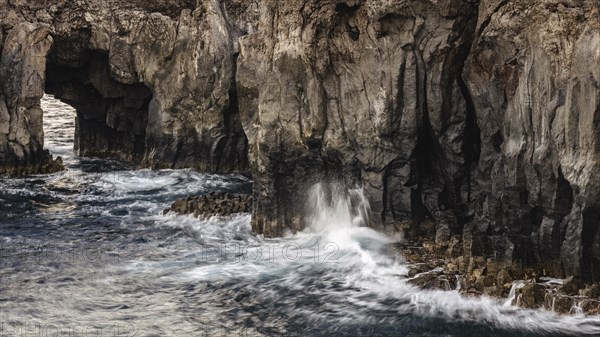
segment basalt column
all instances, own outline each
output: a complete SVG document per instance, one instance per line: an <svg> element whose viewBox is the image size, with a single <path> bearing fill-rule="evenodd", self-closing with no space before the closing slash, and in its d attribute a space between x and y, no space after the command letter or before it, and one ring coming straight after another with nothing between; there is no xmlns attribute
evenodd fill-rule
<svg viewBox="0 0 600 337"><path fill-rule="evenodd" d="M547 1L486 1L481 4L476 39L468 59L464 76L472 96L482 137L482 150L476 174L472 206L476 216L465 232L465 237L471 238L464 248L478 246L482 249L466 249L466 254L493 257L508 264L537 268L542 273L555 276L575 275L597 283L600 279L600 5L597 1Z"/></svg>
<svg viewBox="0 0 600 337"><path fill-rule="evenodd" d="M464 219L470 190L469 179L471 165L477 156L479 135L467 91L462 83L461 74L476 22L476 7L461 1L373 1L304 0L300 1L264 1L260 3L261 19L257 31L241 38L237 81L242 121L249 140L249 157L255 182L253 229L266 235L279 235L285 228L303 229L305 190L316 180L333 176L349 184L363 186L371 205L372 225L389 231L406 224L412 232L434 232L437 224L448 226Z"/></svg>

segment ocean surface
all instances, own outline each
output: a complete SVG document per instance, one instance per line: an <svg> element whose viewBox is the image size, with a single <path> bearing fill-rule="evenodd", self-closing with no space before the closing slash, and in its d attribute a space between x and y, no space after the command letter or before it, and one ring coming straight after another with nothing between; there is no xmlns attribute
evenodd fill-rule
<svg viewBox="0 0 600 337"><path fill-rule="evenodd" d="M0 179L0 336L573 336L600 335L600 316L560 315L551 312L519 309L500 299L463 297L456 291L421 290L407 283L407 267L403 259L385 248L393 239L361 225L362 217L368 208L360 190L337 191L332 199L321 184L314 186L306 201L313 204L309 227L304 232L278 239L266 239L250 232L250 214L205 219L162 213L176 198L215 191L250 192L253 181L241 175L214 175L185 170L158 170L137 169L121 161L76 157L73 152L75 111L47 95L43 100L45 145L53 154L62 156L67 168L64 172L21 179Z"/></svg>

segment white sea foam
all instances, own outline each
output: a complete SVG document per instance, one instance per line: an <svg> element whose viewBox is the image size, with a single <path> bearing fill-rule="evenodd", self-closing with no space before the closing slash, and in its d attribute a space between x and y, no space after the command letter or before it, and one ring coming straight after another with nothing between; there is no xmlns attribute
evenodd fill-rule
<svg viewBox="0 0 600 337"><path fill-rule="evenodd" d="M251 233L249 214L204 219L161 212L174 198L228 187L233 177L202 174L188 170L124 170L116 172L100 172L75 165L79 159L66 157L66 162L73 164L71 171L49 176L48 194L78 207L70 212L79 219L52 229L51 233L58 233L83 244L108 244L117 247L121 258L113 263L99 265L77 260L57 271L53 265L45 269L28 263L9 278L3 278L3 284L10 292L38 299L32 303L10 299L5 303L10 318L29 317L34 311L40 322L54 323L66 317L76 317L82 321L112 321L124 319L139 325L141 335L198 335L198 322L216 322L243 327L247 320L261 318L274 325L283 326L290 322L302 322L302 328L327 325L334 334L345 325L365 324L376 329L380 322L404 332L406 315L427 323L428 318L440 318L452 323L463 322L514 330L518 335L523 331L554 334L561 332L577 335L597 334L600 330L599 316L561 315L541 310L523 310L511 304L516 298L516 284L507 301L485 297L467 298L454 291L424 290L407 283L408 268L402 257L394 255L385 246L397 240L367 227L370 209L362 189L331 182L316 184L307 193L308 227L304 231L281 238L267 239ZM72 131L60 129L74 118L72 114L54 116L44 113L45 121L56 125L56 138L46 137L51 151L68 155L66 142ZM5 183L9 195L38 195L36 190L18 179ZM16 237L3 240L3 245L9 245ZM63 189L81 192L61 194ZM92 164L105 164L85 159ZM581 309L574 305L573 313ZM44 283L29 282L38 279Z"/></svg>
<svg viewBox="0 0 600 337"><path fill-rule="evenodd" d="M318 282L325 284L332 279L341 281L341 290L327 287L309 290L325 296L342 296L346 302L352 305L345 308L332 304L324 304L326 310L340 312L341 317L353 322L370 322L374 320L393 322L402 315L411 314L426 317L444 317L454 321L482 323L502 329L509 329L556 333L587 335L598 333L600 322L597 316L565 316L542 310L527 310L511 305L520 283L515 283L509 299L505 301L483 296L475 298L463 296L456 291L424 290L407 283L407 266L398 257L389 255L384 248L392 239L365 226L370 208L360 188L345 190L334 184L318 184L310 189L308 202L314 213L307 215L310 220L308 228L302 232L282 239L253 241L254 250L270 245L295 247L287 253L296 258L296 251L302 251L302 257L296 260L279 257L272 260L238 260L205 265L186 272L181 276L198 280L217 280L225 277L235 279L263 279L269 275L278 279L277 284L301 291L306 287L307 279L320 274ZM192 226L208 238L224 238L220 231L233 230L226 223L234 222L236 231L244 222L249 225L250 217L234 217L228 220L200 220L189 217L176 216L172 220L197 222ZM308 315L317 321L323 313L309 312L301 308L294 308L297 314ZM313 252L315 245L320 246L319 260L316 264Z"/></svg>
<svg viewBox="0 0 600 337"><path fill-rule="evenodd" d="M367 201L360 189L343 190L337 185L333 185L329 188L330 194L326 193L322 184L317 184L311 189L310 203L317 214L313 215L310 231L339 243L342 254L340 258L342 265L353 265L352 269L346 269L346 277L349 281L378 294L380 299L398 298L410 300L410 306L401 306L394 308L398 314L412 312L426 316L442 316L465 321L485 322L501 328L508 328L583 334L596 334L600 332L600 321L598 317L572 316L559 315L543 310L525 310L512 306L517 290L522 284L518 282L514 284L509 297L505 302L483 296L476 298L467 298L456 292L420 289L406 283L406 278L399 277L406 274L406 266L398 263L394 257L383 254L379 248L392 240L381 234L360 226L365 224L369 208ZM573 312L581 313L580 308L574 307Z"/></svg>

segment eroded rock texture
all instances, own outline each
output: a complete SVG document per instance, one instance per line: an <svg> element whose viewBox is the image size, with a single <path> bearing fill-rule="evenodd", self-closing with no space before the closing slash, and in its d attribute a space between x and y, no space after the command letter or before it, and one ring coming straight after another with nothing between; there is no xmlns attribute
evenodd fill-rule
<svg viewBox="0 0 600 337"><path fill-rule="evenodd" d="M247 213L251 211L252 205L252 197L247 194L213 193L210 194L178 199L172 204L170 208L164 210L164 215L171 211L180 214L193 214L197 217L204 217L230 215L240 213Z"/></svg>
<svg viewBox="0 0 600 337"><path fill-rule="evenodd" d="M600 75L600 4L595 1L485 1L481 4L476 38L464 75L472 96L482 139L481 156L477 170L474 208L478 215L467 230L487 247L492 246L492 251L478 253L519 260L523 265L542 265L548 272L581 275L587 280L600 281Z"/></svg>
<svg viewBox="0 0 600 337"><path fill-rule="evenodd" d="M469 191L469 168L476 155L478 132L469 119L474 119L461 78L462 69L476 21L476 7L463 2L445 1L307 1L293 2L261 2L261 18L258 31L241 39L237 84L243 123L249 142L250 159L255 185L254 230L269 235L280 235L283 223L294 229L303 228L303 188L322 175L341 176L350 183L362 183L371 202L374 225L391 224L412 219L422 220L465 205Z"/></svg>
<svg viewBox="0 0 600 337"><path fill-rule="evenodd" d="M45 79L45 64L46 56L52 44L52 39L49 35L49 27L43 24L22 22L18 24L4 37L0 33L0 46L4 45L0 61L0 75L2 80L0 84L0 174L5 173L21 174L30 170L49 172L60 169L61 165L53 161L49 153L43 149L42 109L40 107L40 100L43 95Z"/></svg>
<svg viewBox="0 0 600 337"><path fill-rule="evenodd" d="M3 56L3 73L7 88L14 88L15 79L29 78L27 71L38 73L37 92L5 92L6 101L31 99L37 105L45 84L47 92L74 106L78 111L76 145L81 155L112 156L137 161L153 167L192 167L208 171L246 170L247 166L247 143L239 119L235 82L236 38L243 33L235 24L227 21L223 5L217 1L200 2L171 0L157 1L62 1L36 0L1 2L0 7L2 18L2 30L10 35L3 48L6 53L17 50L37 63L26 65L32 70L20 70L11 65L11 55ZM37 129L28 129L25 133L36 140L31 146L33 151L42 151L41 109ZM19 34L23 22L35 22L28 25L43 27L37 35ZM20 153L8 148L7 156L22 157ZM18 118L12 118L8 124L18 123Z"/></svg>
<svg viewBox="0 0 600 337"><path fill-rule="evenodd" d="M600 30L599 3L594 0L493 0L471 1L431 0L319 0L273 1L268 0L48 1L0 0L1 27L0 156L4 167L20 160L25 164L45 159L39 102L44 88L77 108L77 145L81 154L119 156L153 167L187 167L220 172L249 169L254 177L253 231L270 236L304 228L306 191L315 181L333 179L364 187L372 211L371 225L387 231L403 231L410 237L432 240L436 249L469 264L490 259L522 268L538 267L544 275L578 275L587 281L600 279L600 176L598 166L600 143Z"/></svg>

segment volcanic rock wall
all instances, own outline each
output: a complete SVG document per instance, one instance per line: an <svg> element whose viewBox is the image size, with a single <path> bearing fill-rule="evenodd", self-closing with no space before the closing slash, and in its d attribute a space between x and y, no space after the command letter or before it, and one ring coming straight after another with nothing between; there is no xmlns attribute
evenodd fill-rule
<svg viewBox="0 0 600 337"><path fill-rule="evenodd" d="M475 180L473 208L478 215L467 228L483 246L494 246L493 251L483 252L508 259L516 259L524 265L542 266L550 274L581 275L585 280L600 282L600 3L592 1L486 1L481 4L476 39L468 59L464 77L472 94L478 124L481 130L482 147Z"/></svg>
<svg viewBox="0 0 600 337"><path fill-rule="evenodd" d="M461 207L468 199L470 166L476 158L478 147L469 140L479 138L468 96L460 76L476 23L476 7L463 2L447 1L428 2L376 1L307 1L297 2L261 2L260 30L241 39L237 81L242 119L249 143L251 165L255 182L255 201L253 229L271 235L281 235L281 223L291 224L293 228L302 228L302 189L321 174L343 178L349 183L362 183L371 202L374 225L382 226L415 219L419 222L435 217L446 218L445 211Z"/></svg>
<svg viewBox="0 0 600 337"><path fill-rule="evenodd" d="M47 92L74 106L78 112L76 145L81 155L114 156L137 161L153 167L188 167L217 172L247 169L246 140L240 123L235 91L235 41L241 33L237 27L226 21L222 5L217 1L207 1L196 6L195 1L51 1L47 0L21 1L0 2L3 35L9 35L5 42L1 77L6 87L2 93L5 102L25 100L30 94L34 105L38 103L45 85ZM29 146L33 152L42 150L41 111L37 119L28 121L28 128L16 126L38 141L26 144L11 136L6 150L0 151L4 156L3 167L29 165L30 160L15 149ZM30 78L29 72L36 72L36 94L13 91L18 78ZM27 63L8 54L13 49L37 61ZM39 30L36 36L20 32L25 24ZM27 67L22 70L9 62L21 62ZM16 123L19 118L11 118L8 124ZM17 111L16 107L8 105L8 111ZM48 41L41 47L37 41Z"/></svg>
<svg viewBox="0 0 600 337"><path fill-rule="evenodd" d="M318 180L333 179L363 187L372 207L371 225L386 231L403 231L410 237L434 240L438 250L448 250L449 255L490 258L523 267L535 267L550 275L578 275L591 282L600 280L600 130L600 4L594 0L498 0L464 1L320 0L274 1L267 0L57 1L0 0L0 49L0 164L3 168L39 162L44 155L39 100L44 89L76 107L78 114L77 144L82 155L120 156L153 167L191 167L207 171L251 170L254 180L253 231L270 236L304 228L305 189Z"/></svg>

